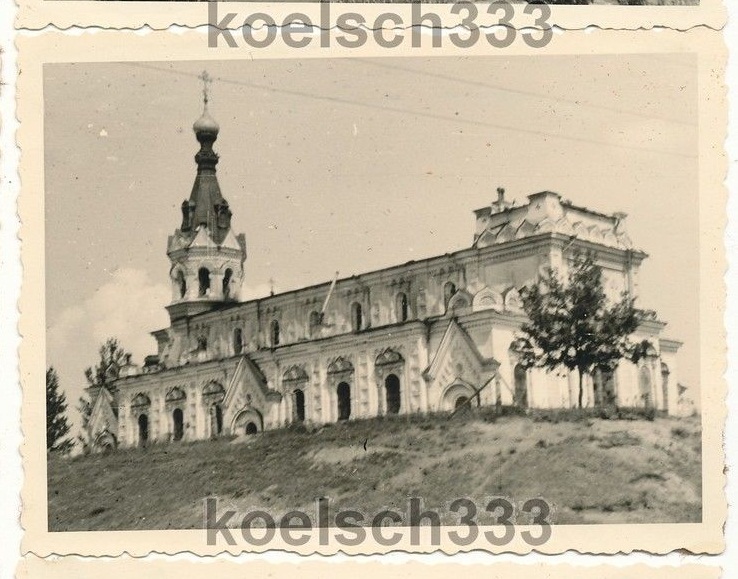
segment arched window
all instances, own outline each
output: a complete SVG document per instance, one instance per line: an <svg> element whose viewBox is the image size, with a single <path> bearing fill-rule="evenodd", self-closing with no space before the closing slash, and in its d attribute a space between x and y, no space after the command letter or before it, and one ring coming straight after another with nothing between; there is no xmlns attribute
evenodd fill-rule
<svg viewBox="0 0 738 579"><path fill-rule="evenodd" d="M207 349L207 339L205 336L201 336L197 338L197 350L200 351L206 351Z"/></svg>
<svg viewBox="0 0 738 579"><path fill-rule="evenodd" d="M338 417L338 421L348 420L351 413L351 396L349 383L344 382L340 382L337 388L337 395Z"/></svg>
<svg viewBox="0 0 738 579"><path fill-rule="evenodd" d="M396 374L390 374L386 377L385 382L386 406L388 414L397 414L400 412L401 404L401 396L400 381Z"/></svg>
<svg viewBox="0 0 738 579"><path fill-rule="evenodd" d="M210 273L208 269L202 266L198 271L199 290L198 295L201 297L208 295L210 288Z"/></svg>
<svg viewBox="0 0 738 579"><path fill-rule="evenodd" d="M357 332L361 330L363 325L363 316L361 304L354 302L351 306L351 319L352 331Z"/></svg>
<svg viewBox="0 0 738 579"><path fill-rule="evenodd" d="M148 427L148 417L145 413L138 416L138 420L139 446L145 446L148 440L148 436L149 432Z"/></svg>
<svg viewBox="0 0 738 579"><path fill-rule="evenodd" d="M295 419L300 422L303 422L305 419L305 396L303 390L299 389L295 389L293 393L294 399Z"/></svg>
<svg viewBox="0 0 738 579"><path fill-rule="evenodd" d="M409 316L408 299L406 293L400 292L396 297L396 317L398 322L403 322L407 320Z"/></svg>
<svg viewBox="0 0 738 579"><path fill-rule="evenodd" d="M448 308L449 302L453 296L456 292L456 287L454 283L449 281L444 284L444 308Z"/></svg>
<svg viewBox="0 0 738 579"><path fill-rule="evenodd" d="M241 328L235 328L233 335L233 345L235 354L241 354L243 350L243 336Z"/></svg>
<svg viewBox="0 0 738 579"><path fill-rule="evenodd" d="M222 282L222 294L224 299L230 299L230 288L233 272L231 268L226 268Z"/></svg>
<svg viewBox="0 0 738 579"><path fill-rule="evenodd" d="M274 319L276 320L272 320L270 330L270 338L272 347L278 346L280 342L280 326L278 320Z"/></svg>
<svg viewBox="0 0 738 579"><path fill-rule="evenodd" d="M527 385L527 370L521 364L517 364L514 369L514 397L513 404L521 408L527 408L528 404Z"/></svg>
<svg viewBox="0 0 738 579"><path fill-rule="evenodd" d="M315 311L310 311L308 322L309 326L309 333L311 337L316 331L317 332L321 324L321 317L319 312Z"/></svg>
<svg viewBox="0 0 738 579"><path fill-rule="evenodd" d="M258 434L258 429L257 425L253 422L248 422L245 427L245 434L248 435Z"/></svg>
<svg viewBox="0 0 738 579"><path fill-rule="evenodd" d="M180 408L176 408L173 412L172 416L173 420L173 439L176 441L180 441L183 437L184 431L183 412Z"/></svg>
<svg viewBox="0 0 738 579"><path fill-rule="evenodd" d="M182 270L178 270L176 277L176 281L178 288L180 298L184 298L187 290L187 286L185 276Z"/></svg>

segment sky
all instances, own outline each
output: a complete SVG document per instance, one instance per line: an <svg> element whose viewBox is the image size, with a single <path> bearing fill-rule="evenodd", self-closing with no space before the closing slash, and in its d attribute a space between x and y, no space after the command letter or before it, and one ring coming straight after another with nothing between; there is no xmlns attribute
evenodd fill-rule
<svg viewBox="0 0 738 579"><path fill-rule="evenodd" d="M697 81L695 60L687 55L621 55L611 56L432 57L183 62L51 64L44 68L47 364L55 366L72 407L85 388L84 368L96 363L98 346L108 337L117 337L138 363L157 348L149 332L169 325L165 307L170 299L166 242L181 220L180 203L189 196L195 174L194 155L198 148L191 126L203 109L199 75L205 68L213 78L209 111L220 124L218 178L233 213L233 229L246 234L248 251L244 297L266 296L272 283L278 292L332 279L334 271L349 275L469 247L474 229L472 210L490 204L499 185L521 204L530 193L551 189L574 203L604 212L625 211L633 243L651 256L642 264L640 307L656 309L668 324L665 335L684 341L679 357L679 381L699 393Z"/></svg>

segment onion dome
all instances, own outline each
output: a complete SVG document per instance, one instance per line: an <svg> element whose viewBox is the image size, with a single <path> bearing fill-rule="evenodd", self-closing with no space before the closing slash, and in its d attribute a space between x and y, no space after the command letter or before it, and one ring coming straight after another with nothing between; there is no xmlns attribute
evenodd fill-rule
<svg viewBox="0 0 738 579"><path fill-rule="evenodd" d="M203 112L200 118L196 120L193 126L193 130L196 134L201 133L209 133L214 135L218 134L220 128L219 125L212 117L209 113L206 102Z"/></svg>

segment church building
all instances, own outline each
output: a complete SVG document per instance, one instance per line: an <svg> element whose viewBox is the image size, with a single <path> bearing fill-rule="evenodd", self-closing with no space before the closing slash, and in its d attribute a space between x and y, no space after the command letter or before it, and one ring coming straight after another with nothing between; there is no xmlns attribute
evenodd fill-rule
<svg viewBox="0 0 738 579"><path fill-rule="evenodd" d="M638 295L639 268L647 255L633 245L626 231L626 214L605 214L578 206L547 190L529 195L525 203L510 202L501 188L492 204L475 210L476 226L469 248L249 301L239 300L247 254L245 235L234 232L234 218L216 178L218 123L209 115L206 97L204 111L193 127L200 148L196 155L197 172L191 194L181 205L181 224L167 240L171 294L169 326L153 332L159 350L138 367L129 360L121 368L111 368L112 387L88 390L93 404L89 433L95 449L136 446L154 442L198 440L227 435L248 435L302 421L315 425L384 415L451 411L460 405L513 405L532 408L566 408L577 406L578 378L522 367L513 346L516 333L525 319L519 292L549 267L564 272L574 252L594 252L609 296L617 300L623 291ZM624 360L611 375L599 372L585 383L584 404L591 407L609 399L628 407L644 406L668 413L677 412L678 395L676 354L681 343L661 336L666 324L651 318L640 325L635 338L650 342L649 354L636 365Z"/></svg>

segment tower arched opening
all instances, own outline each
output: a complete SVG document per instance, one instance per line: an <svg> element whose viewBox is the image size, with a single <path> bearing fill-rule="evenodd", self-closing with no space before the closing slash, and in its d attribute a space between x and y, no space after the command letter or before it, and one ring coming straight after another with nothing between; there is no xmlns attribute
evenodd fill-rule
<svg viewBox="0 0 738 579"><path fill-rule="evenodd" d="M204 297L209 294L211 281L210 278L210 271L205 267L201 267L198 271L198 275L199 289L198 293L199 297Z"/></svg>

